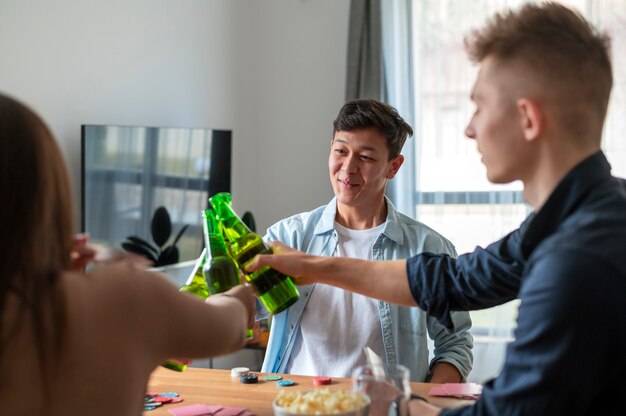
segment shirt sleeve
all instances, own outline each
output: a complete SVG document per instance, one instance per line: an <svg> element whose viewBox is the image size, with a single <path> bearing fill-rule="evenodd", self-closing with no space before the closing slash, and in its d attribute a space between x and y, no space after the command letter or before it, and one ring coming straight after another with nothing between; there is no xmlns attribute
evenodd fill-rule
<svg viewBox="0 0 626 416"><path fill-rule="evenodd" d="M473 360L472 347L473 349L473 338L470 332L471 326L471 319L468 312L452 312L451 317L454 327L454 331L449 331L434 318L427 317L428 331L434 342L433 358L430 364L430 373L435 364L439 362L446 362L455 366L459 371L464 380L467 378L472 368Z"/></svg>
<svg viewBox="0 0 626 416"><path fill-rule="evenodd" d="M446 362L455 366L465 380L472 369L473 359L472 349L473 345L473 338L470 332L472 323L469 313L465 311L451 312L451 317L453 324L453 330L448 330L440 323L435 318L427 317L427 326L429 335L434 343L433 357L430 363L429 373L432 373L433 367L437 362ZM442 247L437 249L437 254L446 254L454 258L458 256L453 244L448 240L442 237L437 239L437 243ZM427 245L431 249L437 245Z"/></svg>
<svg viewBox="0 0 626 416"><path fill-rule="evenodd" d="M521 235L522 231L518 229L485 249L478 246L474 252L462 255L457 259L445 254L422 253L408 259L406 268L411 292L417 304L431 316L435 317L449 330L455 328L449 313L454 310L469 310L486 308L500 304L515 298L519 290L524 263L520 246Z"/></svg>

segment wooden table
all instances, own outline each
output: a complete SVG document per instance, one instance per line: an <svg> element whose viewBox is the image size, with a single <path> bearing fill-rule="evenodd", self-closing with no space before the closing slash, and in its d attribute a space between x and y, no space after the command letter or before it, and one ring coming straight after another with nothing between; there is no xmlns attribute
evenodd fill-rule
<svg viewBox="0 0 626 416"><path fill-rule="evenodd" d="M264 373L257 373L259 377L259 384L241 384L238 379L231 379L229 370L224 370L197 368L189 368L182 373L158 367L150 378L148 390L155 392L165 392L170 391L177 392L184 401L176 404L166 404L154 410L144 412L144 416L155 416L164 415L171 416L168 410L176 407L200 403L210 405L238 406L247 408L259 416L273 416L272 402L281 389L298 390L308 390L321 387L312 385L312 377L280 374L285 378L293 379L297 384L290 387L278 387L274 381L263 381ZM429 402L442 407L456 407L471 404L471 400L461 400L453 398L435 397L427 395L430 388L439 384L423 383L411 383L412 391L426 398ZM331 385L322 387L351 390L353 382L348 378L334 378Z"/></svg>

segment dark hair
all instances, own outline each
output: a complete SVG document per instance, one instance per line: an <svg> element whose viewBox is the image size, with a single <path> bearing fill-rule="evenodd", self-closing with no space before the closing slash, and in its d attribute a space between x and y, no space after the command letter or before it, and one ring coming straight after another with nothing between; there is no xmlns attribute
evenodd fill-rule
<svg viewBox="0 0 626 416"><path fill-rule="evenodd" d="M605 117L613 80L609 53L610 41L608 36L599 33L578 13L559 4L550 2L539 4L526 4L518 10L497 14L481 29L473 31L464 41L471 60L478 63L488 56L492 56L501 61L518 59L534 72L533 80L538 80L562 107L577 107L565 122L578 123L577 119L587 113L589 108L594 109L602 121Z"/></svg>
<svg viewBox="0 0 626 416"><path fill-rule="evenodd" d="M408 137L413 135L413 130L403 119L398 113L396 109L385 103L372 99L360 99L347 102L341 109L333 124L334 129L333 134L339 131L350 131L369 128L376 128L387 140L387 146L389 150L389 160L393 159L399 155L405 142Z"/></svg>
<svg viewBox="0 0 626 416"><path fill-rule="evenodd" d="M39 362L42 373L42 382L47 383L54 354L60 350L65 321L63 297L58 283L62 272L69 269L72 238L72 208L69 183L63 157L51 133L44 123L34 112L15 100L0 94L0 196L2 200L2 214L0 220L0 314L0 363L9 359L4 355L5 349L26 319L31 319L27 325L34 335ZM7 305L18 305L14 320L7 320Z"/></svg>

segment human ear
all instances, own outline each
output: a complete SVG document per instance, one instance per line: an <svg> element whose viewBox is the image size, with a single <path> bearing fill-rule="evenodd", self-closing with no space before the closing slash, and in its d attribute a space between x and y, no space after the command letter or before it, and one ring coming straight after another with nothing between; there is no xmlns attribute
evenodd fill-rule
<svg viewBox="0 0 626 416"><path fill-rule="evenodd" d="M540 135L544 128L544 120L543 113L539 104L533 100L525 98L520 98L517 102L517 108L520 119L521 127L524 137L528 141L533 141Z"/></svg>
<svg viewBox="0 0 626 416"><path fill-rule="evenodd" d="M390 165L390 169L386 177L388 179L392 179L397 173L399 169L402 165L404 161L404 157L403 155L399 155L391 161Z"/></svg>

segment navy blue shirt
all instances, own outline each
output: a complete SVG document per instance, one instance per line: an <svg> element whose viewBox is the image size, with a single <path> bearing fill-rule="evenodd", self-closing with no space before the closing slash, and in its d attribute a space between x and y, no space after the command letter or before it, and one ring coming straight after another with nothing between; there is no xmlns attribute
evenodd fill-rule
<svg viewBox="0 0 626 416"><path fill-rule="evenodd" d="M565 176L539 211L532 215L515 231L484 249L479 248L456 259L441 255L423 254L408 259L407 269L411 291L417 303L447 326L451 326L450 311L482 309L517 298L521 299L514 341L508 346L504 366L499 376L484 386L482 397L473 406L444 410L444 415L585 415L598 414L600 408L610 408L609 414L626 414L626 408L620 396L626 391L626 181L611 176L609 163L602 152L598 152L580 163Z"/></svg>

